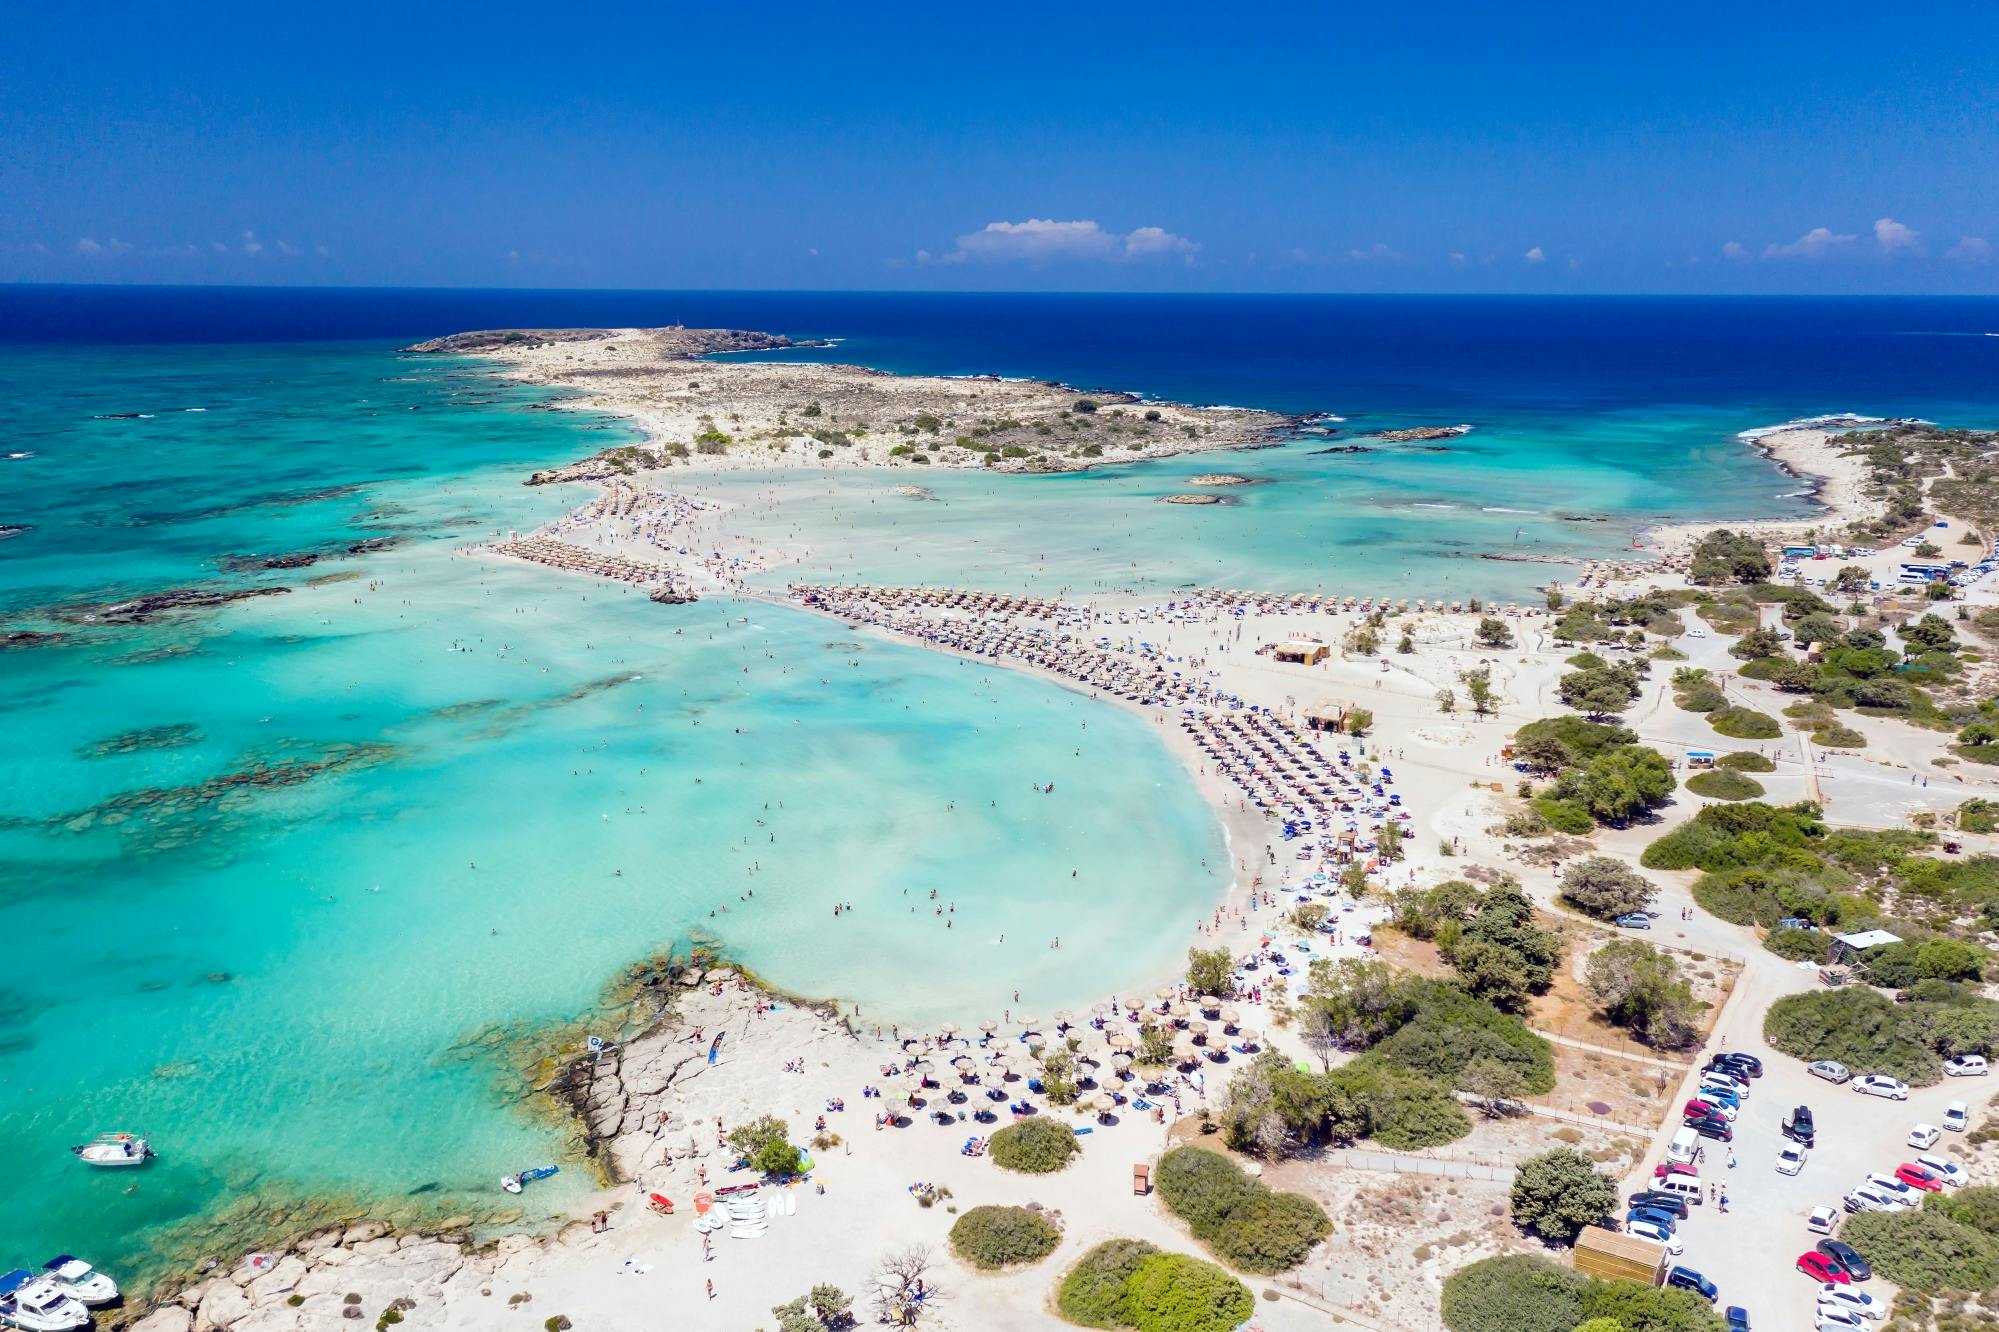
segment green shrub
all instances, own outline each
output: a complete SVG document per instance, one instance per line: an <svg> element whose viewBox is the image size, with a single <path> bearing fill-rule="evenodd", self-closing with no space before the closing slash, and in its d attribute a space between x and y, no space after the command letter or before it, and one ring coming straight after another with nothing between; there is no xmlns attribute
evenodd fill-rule
<svg viewBox="0 0 1999 1332"><path fill-rule="evenodd" d="M1850 1217L1841 1229L1841 1238L1852 1245L1884 1277L1906 1288L1931 1292L1947 1289L1984 1290L1999 1284L1999 1247L1989 1235L1947 1217L1939 1210L1928 1208L1901 1213L1865 1212Z"/></svg>
<svg viewBox="0 0 1999 1332"><path fill-rule="evenodd" d="M1941 1059L1925 1042L1927 1018L1920 1005L1897 1005L1871 988L1852 986L1834 990L1809 992L1780 998L1765 1014L1764 1037L1771 1046L1804 1061L1835 1060L1858 1073L1886 1073L1915 1085L1931 1085L1942 1079Z"/></svg>
<svg viewBox="0 0 1999 1332"><path fill-rule="evenodd" d="M1693 776L1685 782L1686 790L1706 798L1735 801L1759 798L1765 794L1765 788L1753 779L1732 770L1716 768Z"/></svg>
<svg viewBox="0 0 1999 1332"><path fill-rule="evenodd" d="M1584 836L1594 831L1595 821L1586 808L1576 802L1545 794L1533 800L1532 809L1546 825L1556 831L1575 836Z"/></svg>
<svg viewBox="0 0 1999 1332"><path fill-rule="evenodd" d="M1058 1293L1058 1308L1066 1320L1085 1327L1113 1328L1134 1326L1129 1315L1128 1284L1143 1260L1159 1251L1151 1244L1136 1239L1114 1239L1095 1246L1066 1274Z"/></svg>
<svg viewBox="0 0 1999 1332"><path fill-rule="evenodd" d="M1133 1239L1115 1239L1096 1246L1065 1276L1056 1299L1062 1316L1072 1323L1093 1328L1134 1328L1144 1332L1228 1332L1248 1319L1255 1310L1251 1292L1222 1269L1187 1255L1161 1252L1149 1244Z"/></svg>
<svg viewBox="0 0 1999 1332"><path fill-rule="evenodd" d="M1583 1319L1583 1296L1591 1278L1532 1254L1510 1254L1482 1260L1451 1274L1443 1283L1441 1317L1451 1332L1572 1332Z"/></svg>
<svg viewBox="0 0 1999 1332"><path fill-rule="evenodd" d="M1335 1137L1364 1137L1393 1150L1417 1150L1454 1141L1471 1133L1472 1123L1447 1082L1392 1066L1372 1054L1353 1060L1326 1076L1336 1095L1352 1108L1347 1132L1341 1132L1342 1121L1335 1119Z"/></svg>
<svg viewBox="0 0 1999 1332"><path fill-rule="evenodd" d="M1749 708L1731 706L1708 713L1710 725L1719 734L1734 739L1770 739L1779 737L1782 733L1781 727L1775 718Z"/></svg>
<svg viewBox="0 0 1999 1332"><path fill-rule="evenodd" d="M1597 1223L1618 1207L1617 1183L1596 1170L1591 1158L1566 1146L1546 1152L1520 1163L1512 1188L1510 1202L1515 1223L1538 1233L1546 1239L1569 1242L1586 1226Z"/></svg>
<svg viewBox="0 0 1999 1332"><path fill-rule="evenodd" d="M1706 678L1675 685L1674 698L1676 705L1682 710L1698 713L1712 713L1727 707L1727 701L1719 686Z"/></svg>
<svg viewBox="0 0 1999 1332"><path fill-rule="evenodd" d="M1041 1214L1021 1207L991 1205L974 1208L960 1216L949 1232L950 1245L961 1259L982 1270L994 1270L1018 1264L1035 1262L1053 1252L1060 1242L1061 1231Z"/></svg>
<svg viewBox="0 0 1999 1332"><path fill-rule="evenodd" d="M1940 1212L1953 1221L1999 1239L1999 1187L1979 1184L1943 1194L1932 1194L1925 1201L1925 1206Z"/></svg>
<svg viewBox="0 0 1999 1332"><path fill-rule="evenodd" d="M990 1136L989 1154L995 1165L1008 1170L1026 1173L1049 1173L1062 1169L1079 1149L1075 1136L1070 1129L1052 1119L1035 1116L1001 1129Z"/></svg>
<svg viewBox="0 0 1999 1332"><path fill-rule="evenodd" d="M1264 1275L1296 1267L1317 1243L1331 1233L1331 1222L1317 1204L1299 1194L1273 1192L1224 1156L1195 1147L1181 1147L1167 1153L1160 1163L1157 1184L1162 1202L1221 1257L1240 1270Z"/></svg>
<svg viewBox="0 0 1999 1332"><path fill-rule="evenodd" d="M1764 940L1764 948L1786 960L1824 962L1828 954L1828 943L1824 933L1791 928L1773 930Z"/></svg>
<svg viewBox="0 0 1999 1332"><path fill-rule="evenodd" d="M1745 773L1753 772L1767 773L1775 770L1776 765L1774 761L1763 754L1747 751L1738 751L1721 755L1716 761L1718 767Z"/></svg>
<svg viewBox="0 0 1999 1332"><path fill-rule="evenodd" d="M1255 1305L1251 1291L1221 1268L1187 1255L1161 1252L1143 1258L1127 1284L1127 1308L1137 1332L1231 1332L1253 1314Z"/></svg>
<svg viewBox="0 0 1999 1332"><path fill-rule="evenodd" d="M1856 730L1842 725L1829 725L1818 728L1810 734L1813 742L1824 748L1834 748L1853 749L1864 748L1866 744L1865 736Z"/></svg>

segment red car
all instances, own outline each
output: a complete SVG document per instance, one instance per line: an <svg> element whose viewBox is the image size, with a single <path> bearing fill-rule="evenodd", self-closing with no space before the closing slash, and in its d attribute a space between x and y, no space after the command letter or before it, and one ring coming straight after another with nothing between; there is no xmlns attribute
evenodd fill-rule
<svg viewBox="0 0 1999 1332"><path fill-rule="evenodd" d="M1904 1163L1895 1168L1895 1177L1914 1188L1925 1191L1942 1191L1943 1185L1941 1180L1935 1173L1912 1163Z"/></svg>
<svg viewBox="0 0 1999 1332"><path fill-rule="evenodd" d="M1827 1256L1816 1251L1810 1251L1797 1258L1796 1266L1799 1271L1815 1281L1843 1285L1850 1284L1850 1276L1844 1268Z"/></svg>
<svg viewBox="0 0 1999 1332"><path fill-rule="evenodd" d="M1663 1162L1656 1166L1654 1172L1655 1178L1663 1179L1670 1175L1682 1175L1698 1178L1698 1170L1693 1164L1684 1162Z"/></svg>
<svg viewBox="0 0 1999 1332"><path fill-rule="evenodd" d="M1709 1102L1696 1099L1686 1103L1682 1114L1689 1118L1696 1117L1726 1122L1726 1116Z"/></svg>

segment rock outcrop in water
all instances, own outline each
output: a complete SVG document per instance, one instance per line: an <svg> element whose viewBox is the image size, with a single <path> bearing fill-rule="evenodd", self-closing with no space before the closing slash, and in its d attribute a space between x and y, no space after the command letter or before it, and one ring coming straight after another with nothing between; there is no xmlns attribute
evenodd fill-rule
<svg viewBox="0 0 1999 1332"><path fill-rule="evenodd" d="M624 330L599 328L569 328L565 329L506 329L465 332L425 341L400 349L408 354L452 354L471 355L498 350L517 350L567 343L591 343L608 341ZM662 356L671 359L690 359L714 353L783 349L795 345L784 336L749 330L672 328L659 330L655 343Z"/></svg>
<svg viewBox="0 0 1999 1332"><path fill-rule="evenodd" d="M1466 424L1449 426L1426 426L1377 432L1375 437L1387 442L1403 442L1426 441L1457 437L1470 432L1473 427Z"/></svg>
<svg viewBox="0 0 1999 1332"><path fill-rule="evenodd" d="M73 623L116 625L135 625L147 623L163 615L186 610L209 608L247 599L286 594L291 590L283 586L260 586L244 588L187 588L147 594L121 601L80 604L59 608L55 613L58 618Z"/></svg>

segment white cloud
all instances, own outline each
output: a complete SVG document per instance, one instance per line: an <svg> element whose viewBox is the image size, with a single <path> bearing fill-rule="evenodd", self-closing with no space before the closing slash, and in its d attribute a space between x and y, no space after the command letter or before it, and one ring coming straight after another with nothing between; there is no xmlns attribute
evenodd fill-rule
<svg viewBox="0 0 1999 1332"><path fill-rule="evenodd" d="M1852 234L1835 234L1823 225L1812 229L1791 244L1769 244L1762 253L1765 258L1776 259L1799 258L1816 260L1824 257L1833 251L1851 244L1858 238Z"/></svg>
<svg viewBox="0 0 1999 1332"><path fill-rule="evenodd" d="M330 257L330 248L323 244L319 244L314 247L317 255L321 257Z"/></svg>
<svg viewBox="0 0 1999 1332"><path fill-rule="evenodd" d="M1571 257L1567 262L1567 267L1569 271L1574 272L1579 270L1580 266L1579 258Z"/></svg>
<svg viewBox="0 0 1999 1332"><path fill-rule="evenodd" d="M1468 262L1467 257L1463 252L1457 251L1451 251L1448 257L1450 264L1454 266L1463 266Z"/></svg>
<svg viewBox="0 0 1999 1332"><path fill-rule="evenodd" d="M75 248L79 253L88 255L100 253L104 247L92 237L82 237L77 240Z"/></svg>
<svg viewBox="0 0 1999 1332"><path fill-rule="evenodd" d="M220 241L216 241L211 243L214 252L220 254L229 252L229 246Z"/></svg>
<svg viewBox="0 0 1999 1332"><path fill-rule="evenodd" d="M264 247L255 237L254 232L246 230L243 234L243 252L247 255L255 255L261 253Z"/></svg>
<svg viewBox="0 0 1999 1332"><path fill-rule="evenodd" d="M1543 247L1535 246L1524 253L1523 258L1526 262L1533 264L1539 264L1545 261L1546 257Z"/></svg>
<svg viewBox="0 0 1999 1332"><path fill-rule="evenodd" d="M1886 255L1905 252L1920 254L1924 252L1915 230L1891 218L1883 217L1873 222L1873 231L1880 250Z"/></svg>
<svg viewBox="0 0 1999 1332"><path fill-rule="evenodd" d="M1402 254L1385 243L1377 242L1364 249L1351 249L1346 252L1346 258L1350 260L1369 262L1394 262L1403 258Z"/></svg>
<svg viewBox="0 0 1999 1332"><path fill-rule="evenodd" d="M1731 240L1723 245L1720 252L1723 257L1731 261L1741 261L1749 258L1749 251L1740 242Z"/></svg>
<svg viewBox="0 0 1999 1332"><path fill-rule="evenodd" d="M1022 262L1037 264L1052 261L1120 262L1176 254L1191 262L1199 244L1155 226L1141 227L1124 234L1107 231L1093 220L1062 221L1032 218L1023 222L991 222L979 231L958 237L956 249L942 257L947 262Z"/></svg>
<svg viewBox="0 0 1999 1332"><path fill-rule="evenodd" d="M1969 263L1985 263L1991 260L1993 252L1993 245L1982 237L1967 236L1961 238L1958 243L1946 252L1946 258Z"/></svg>

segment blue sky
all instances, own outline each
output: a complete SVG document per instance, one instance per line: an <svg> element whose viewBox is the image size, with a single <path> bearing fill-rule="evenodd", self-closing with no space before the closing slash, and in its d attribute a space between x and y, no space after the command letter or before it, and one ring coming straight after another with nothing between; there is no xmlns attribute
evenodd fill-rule
<svg viewBox="0 0 1999 1332"><path fill-rule="evenodd" d="M1961 2L1896 11L1873 4L1490 5L754 5L316 6L12 6L0 52L0 280L570 287L1565 292L1999 292L1999 7Z"/></svg>

